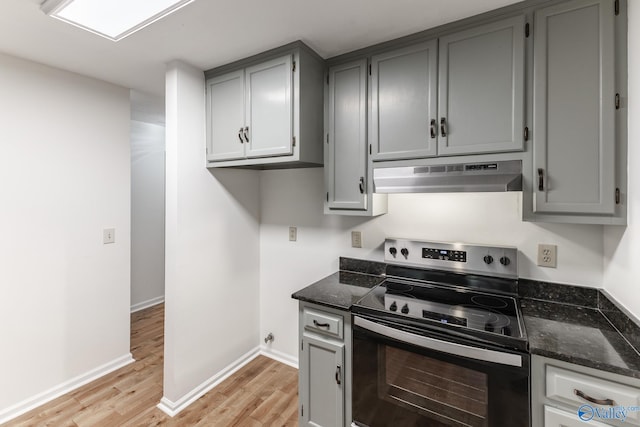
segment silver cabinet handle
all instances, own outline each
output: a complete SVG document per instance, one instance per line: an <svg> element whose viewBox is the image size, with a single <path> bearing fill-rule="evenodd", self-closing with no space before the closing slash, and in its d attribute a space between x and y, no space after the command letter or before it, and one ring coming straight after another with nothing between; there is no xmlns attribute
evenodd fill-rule
<svg viewBox="0 0 640 427"><path fill-rule="evenodd" d="M522 367L522 357L516 354L497 351L455 343L450 342L411 333L383 325L354 315L354 324L367 330L392 339L424 348L471 359L518 367Z"/></svg>
<svg viewBox="0 0 640 427"><path fill-rule="evenodd" d="M238 137L240 141L241 145L244 142L242 138L242 134L243 128L240 128L238 132Z"/></svg>
<svg viewBox="0 0 640 427"><path fill-rule="evenodd" d="M339 385L341 384L341 366L337 366L335 376L336 383Z"/></svg>
<svg viewBox="0 0 640 427"><path fill-rule="evenodd" d="M538 171L538 190L540 191L544 191L544 171L542 168L538 168L537 173Z"/></svg>
<svg viewBox="0 0 640 427"><path fill-rule="evenodd" d="M437 135L437 126L435 118L430 121L430 137L433 139L435 139Z"/></svg>
<svg viewBox="0 0 640 427"><path fill-rule="evenodd" d="M359 190L361 194L364 194L365 192L365 182L364 177L360 177L359 182Z"/></svg>
<svg viewBox="0 0 640 427"><path fill-rule="evenodd" d="M447 131L446 118L442 117L440 120L440 128L442 138L447 136Z"/></svg>
<svg viewBox="0 0 640 427"><path fill-rule="evenodd" d="M589 402L593 403L597 405L608 406L617 406L614 400L610 399L600 399L594 398L586 394L580 390L578 389L574 389L574 394L579 397Z"/></svg>
<svg viewBox="0 0 640 427"><path fill-rule="evenodd" d="M249 130L249 127L248 126L244 128L244 136L245 142L249 143L249 138L248 134Z"/></svg>

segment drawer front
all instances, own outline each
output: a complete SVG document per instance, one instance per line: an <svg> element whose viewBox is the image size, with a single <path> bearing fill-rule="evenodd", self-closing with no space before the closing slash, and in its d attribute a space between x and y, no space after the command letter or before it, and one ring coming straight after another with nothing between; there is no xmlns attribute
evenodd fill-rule
<svg viewBox="0 0 640 427"><path fill-rule="evenodd" d="M586 405L603 410L614 408L614 413L619 407L624 407L626 413L625 424L640 425L640 412L635 408L640 407L640 389L626 385L552 366L547 364L546 373L546 397L570 405L575 408ZM594 417L595 420L602 417ZM626 410L632 407L632 410Z"/></svg>
<svg viewBox="0 0 640 427"><path fill-rule="evenodd" d="M337 314L325 312L308 308L304 308L304 326L305 330L313 331L343 339L343 317Z"/></svg>
<svg viewBox="0 0 640 427"><path fill-rule="evenodd" d="M610 427L606 424L592 420L587 423L580 420L576 413L571 413L548 406L545 405L544 410L544 427L583 427L587 426L596 427Z"/></svg>

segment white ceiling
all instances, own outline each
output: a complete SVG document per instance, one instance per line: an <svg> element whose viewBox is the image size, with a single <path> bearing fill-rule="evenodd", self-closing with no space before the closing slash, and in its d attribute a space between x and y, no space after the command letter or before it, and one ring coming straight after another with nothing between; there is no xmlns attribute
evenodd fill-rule
<svg viewBox="0 0 640 427"><path fill-rule="evenodd" d="M326 58L429 28L513 3L518 0L225 0L197 0L169 16L118 42L110 41L49 17L40 11L41 0L0 0L0 51L9 54L93 77L155 95L163 95L165 64L173 59L179 59L205 70L300 39Z"/></svg>

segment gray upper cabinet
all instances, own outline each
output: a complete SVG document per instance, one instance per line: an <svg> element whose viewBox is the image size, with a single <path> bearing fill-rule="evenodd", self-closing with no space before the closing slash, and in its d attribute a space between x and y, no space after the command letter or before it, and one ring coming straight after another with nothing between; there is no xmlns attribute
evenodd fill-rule
<svg viewBox="0 0 640 427"><path fill-rule="evenodd" d="M437 40L432 40L427 42L371 57L371 127L370 135L373 152L372 156L373 160L386 160L429 157L437 155L436 135L431 133L437 116Z"/></svg>
<svg viewBox="0 0 640 427"><path fill-rule="evenodd" d="M614 2L610 0L575 0L540 9L535 14L534 47L534 104L533 133L534 213L614 214L615 209L615 134Z"/></svg>
<svg viewBox="0 0 640 427"><path fill-rule="evenodd" d="M286 55L246 69L245 74L246 101L245 108L245 119L248 142L246 146L246 157L256 157L287 155L292 154L293 129L292 124L293 115L292 96L292 55Z"/></svg>
<svg viewBox="0 0 640 427"><path fill-rule="evenodd" d="M327 187L327 205L329 209L350 209L363 210L367 209L367 194L366 190L367 178L367 107L367 63L365 59L358 61L330 68L329 75L327 107L328 121L328 132L325 153L325 170Z"/></svg>
<svg viewBox="0 0 640 427"><path fill-rule="evenodd" d="M287 168L294 167L323 166L323 84L324 62L318 55L300 41L261 54L205 72L206 81L207 167Z"/></svg>
<svg viewBox="0 0 640 427"><path fill-rule="evenodd" d="M438 106L439 118L438 155L472 154L523 150L524 136L524 81L525 17L521 15L444 36L439 39L439 77Z"/></svg>
<svg viewBox="0 0 640 427"><path fill-rule="evenodd" d="M207 116L207 161L215 161L243 158L245 154L243 137L244 119L244 72L239 70L211 79L207 81L207 104L206 109L210 112Z"/></svg>

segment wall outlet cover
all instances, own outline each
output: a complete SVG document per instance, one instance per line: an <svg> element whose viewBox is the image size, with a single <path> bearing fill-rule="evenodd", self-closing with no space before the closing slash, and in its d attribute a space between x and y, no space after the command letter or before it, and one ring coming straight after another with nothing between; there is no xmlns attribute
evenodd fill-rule
<svg viewBox="0 0 640 427"><path fill-rule="evenodd" d="M289 241L291 241L293 242L297 241L297 227L291 226L289 228Z"/></svg>
<svg viewBox="0 0 640 427"><path fill-rule="evenodd" d="M115 243L115 228L106 228L108 229L103 229L103 244L108 244Z"/></svg>
<svg viewBox="0 0 640 427"><path fill-rule="evenodd" d="M539 244L538 246L538 250L537 265L544 267L557 268L557 245Z"/></svg>
<svg viewBox="0 0 640 427"><path fill-rule="evenodd" d="M352 231L351 234L351 246L354 248L362 248L362 236L360 231Z"/></svg>

